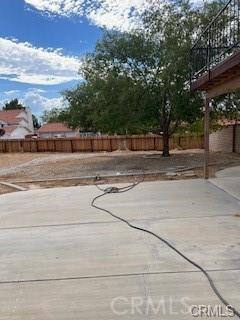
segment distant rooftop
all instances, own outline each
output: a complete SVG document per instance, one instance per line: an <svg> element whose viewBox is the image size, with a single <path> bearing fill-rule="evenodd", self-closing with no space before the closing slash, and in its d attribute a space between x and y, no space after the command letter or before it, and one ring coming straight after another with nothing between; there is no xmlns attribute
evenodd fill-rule
<svg viewBox="0 0 240 320"><path fill-rule="evenodd" d="M18 124L21 120L22 118L18 116L23 112L25 112L25 110L23 109L18 109L16 110L0 110L0 120L1 120L9 124Z"/></svg>
<svg viewBox="0 0 240 320"><path fill-rule="evenodd" d="M38 129L38 133L42 133L59 132L71 132L75 130L73 130L63 123L59 122L54 122L56 123L49 123L43 124L39 130Z"/></svg>

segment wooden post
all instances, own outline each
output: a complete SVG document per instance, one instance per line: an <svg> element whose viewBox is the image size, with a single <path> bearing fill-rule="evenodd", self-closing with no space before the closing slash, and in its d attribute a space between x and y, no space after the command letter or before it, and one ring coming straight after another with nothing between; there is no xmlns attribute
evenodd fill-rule
<svg viewBox="0 0 240 320"><path fill-rule="evenodd" d="M204 119L204 179L209 179L209 127L210 109L209 107L210 103L210 99L206 97L205 96L204 103L205 101Z"/></svg>
<svg viewBox="0 0 240 320"><path fill-rule="evenodd" d="M111 153L113 151L112 142L112 137L113 136L109 137L110 151Z"/></svg>
<svg viewBox="0 0 240 320"><path fill-rule="evenodd" d="M90 137L91 147L91 152L94 152L93 141L92 137L91 139Z"/></svg>

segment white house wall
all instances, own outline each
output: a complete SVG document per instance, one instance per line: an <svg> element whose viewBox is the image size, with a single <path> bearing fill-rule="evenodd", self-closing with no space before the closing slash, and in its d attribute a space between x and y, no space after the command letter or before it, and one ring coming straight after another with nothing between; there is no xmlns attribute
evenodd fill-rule
<svg viewBox="0 0 240 320"><path fill-rule="evenodd" d="M30 108L26 108L26 110L25 110L27 114L28 125L28 129L32 132L30 133L34 133L33 121L32 117L32 113Z"/></svg>
<svg viewBox="0 0 240 320"><path fill-rule="evenodd" d="M30 133L34 133L33 121L32 117L32 113L30 108L27 108L21 112L18 116L17 118L24 118L20 121L19 125L22 126L24 126L29 129L28 135Z"/></svg>
<svg viewBox="0 0 240 320"><path fill-rule="evenodd" d="M29 134L29 131L27 129L20 127L16 128L13 132L12 130L11 134L7 134L0 138L3 139L24 139L27 134Z"/></svg>
<svg viewBox="0 0 240 320"><path fill-rule="evenodd" d="M79 136L78 132L52 132L50 133L39 133L39 137L44 139L51 138L60 137L58 138L63 137L69 138L74 137L75 137Z"/></svg>

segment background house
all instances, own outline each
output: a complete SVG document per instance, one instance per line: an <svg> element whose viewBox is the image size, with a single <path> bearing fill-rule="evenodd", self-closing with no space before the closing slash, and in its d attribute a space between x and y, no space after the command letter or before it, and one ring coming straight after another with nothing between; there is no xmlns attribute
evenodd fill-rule
<svg viewBox="0 0 240 320"><path fill-rule="evenodd" d="M75 137L79 136L79 132L68 127L63 123L57 122L53 122L55 123L49 123L43 124L41 128L39 128L37 132L40 139L41 138L54 138L71 137Z"/></svg>
<svg viewBox="0 0 240 320"><path fill-rule="evenodd" d="M0 139L24 139L26 135L35 133L34 132L32 114L31 109L29 108L24 108L26 109L5 110L1 110L0 113Z"/></svg>

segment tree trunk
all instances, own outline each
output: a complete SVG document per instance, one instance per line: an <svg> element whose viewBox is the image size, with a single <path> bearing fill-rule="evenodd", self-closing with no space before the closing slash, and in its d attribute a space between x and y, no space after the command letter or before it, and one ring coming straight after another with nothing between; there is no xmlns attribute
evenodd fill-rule
<svg viewBox="0 0 240 320"><path fill-rule="evenodd" d="M169 134L164 132L163 135L163 149L162 156L165 157L170 157L169 148Z"/></svg>

